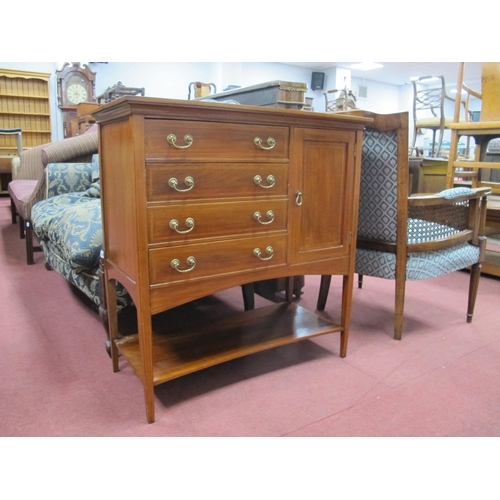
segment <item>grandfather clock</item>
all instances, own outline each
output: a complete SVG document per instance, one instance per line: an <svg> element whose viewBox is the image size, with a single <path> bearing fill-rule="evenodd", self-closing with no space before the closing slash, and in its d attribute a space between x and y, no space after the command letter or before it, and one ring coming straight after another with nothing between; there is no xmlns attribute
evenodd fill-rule
<svg viewBox="0 0 500 500"><path fill-rule="evenodd" d="M96 74L86 65L81 66L80 62L66 62L61 70L56 71L57 79L57 87L58 105L61 110L63 119L63 124L64 138L76 136L78 129L77 118L77 105L83 102L96 102L95 89L95 78Z"/></svg>

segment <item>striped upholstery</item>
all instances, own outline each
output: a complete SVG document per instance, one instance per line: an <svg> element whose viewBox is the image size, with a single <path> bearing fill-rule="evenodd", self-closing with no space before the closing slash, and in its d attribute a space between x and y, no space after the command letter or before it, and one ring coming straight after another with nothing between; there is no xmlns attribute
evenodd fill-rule
<svg viewBox="0 0 500 500"><path fill-rule="evenodd" d="M75 162L90 162L93 154L98 152L98 136L97 131L35 147L22 152L20 158L20 166L14 174L13 179L9 185L9 193L16 207L18 214L25 220L31 220L31 210L35 203L45 198L46 194L46 181L44 171L47 164L70 161ZM26 180L38 182L30 196L20 196L19 192L26 192L24 184Z"/></svg>

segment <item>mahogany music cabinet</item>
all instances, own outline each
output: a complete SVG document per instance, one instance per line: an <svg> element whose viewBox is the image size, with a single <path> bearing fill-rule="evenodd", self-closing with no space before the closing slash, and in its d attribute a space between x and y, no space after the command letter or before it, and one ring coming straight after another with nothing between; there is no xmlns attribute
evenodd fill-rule
<svg viewBox="0 0 500 500"><path fill-rule="evenodd" d="M101 106L93 113L99 126L103 229L104 233L104 265L113 369L118 372L118 351L130 363L143 384L147 421L154 422L154 386L191 372L251 353L327 333L340 332L340 357L346 356L353 280L362 136L362 131L370 119L339 114L314 113L295 110L217 103L128 96ZM239 313L232 317L159 335L152 330L151 316L222 290L260 280L308 274L343 275L343 288L339 324L334 324L295 304L278 304ZM115 282L125 285L137 308L138 334L118 338Z"/></svg>

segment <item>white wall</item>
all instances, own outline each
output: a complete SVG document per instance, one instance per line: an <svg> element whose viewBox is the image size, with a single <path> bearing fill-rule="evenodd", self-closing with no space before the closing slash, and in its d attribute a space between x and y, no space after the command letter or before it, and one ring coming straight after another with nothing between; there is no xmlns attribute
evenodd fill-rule
<svg viewBox="0 0 500 500"><path fill-rule="evenodd" d="M313 70L281 63L263 62L191 62L187 63L171 62L110 62L106 64L93 63L89 67L96 73L96 94L100 95L109 87L120 81L125 85L131 87L145 87L145 96L180 99L187 99L189 82L198 81L216 84L218 92L230 85L248 86L268 81L278 80L302 82L310 87ZM406 88L363 79L352 78L351 85L357 95L359 85L365 85L368 89L368 100L358 100L358 107L380 113L388 113L406 110L411 111L411 97L407 96ZM53 62L25 62L21 63L7 62L0 62L0 68L45 72L51 74L51 105L53 140L63 138L61 114L57 106L57 92L55 72L59 63ZM325 110L324 91L335 87L336 67L325 72L324 89L316 91L308 90L306 96L314 98L314 111L321 112Z"/></svg>

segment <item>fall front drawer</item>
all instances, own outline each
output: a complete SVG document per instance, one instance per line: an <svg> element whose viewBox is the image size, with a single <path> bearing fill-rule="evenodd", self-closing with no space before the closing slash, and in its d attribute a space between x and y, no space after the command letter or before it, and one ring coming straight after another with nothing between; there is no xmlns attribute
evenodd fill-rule
<svg viewBox="0 0 500 500"><path fill-rule="evenodd" d="M171 165L161 164L149 164L146 171L147 197L149 202L162 201L171 201L213 198L218 199L222 198L248 196L286 196L288 189L288 164L254 164L236 164L188 163Z"/></svg>
<svg viewBox="0 0 500 500"><path fill-rule="evenodd" d="M258 199L242 201L201 203L170 204L148 208L148 221L149 243L184 241L201 238L251 234L264 231L286 230L287 210L287 198L281 199Z"/></svg>
<svg viewBox="0 0 500 500"><path fill-rule="evenodd" d="M201 161L219 160L227 161L250 160L263 161L275 159L289 159L289 128L267 125L258 125L210 122L205 122L170 120L160 120L148 119L146 123L145 131L146 141L146 159L196 160Z"/></svg>
<svg viewBox="0 0 500 500"><path fill-rule="evenodd" d="M170 246L150 249L149 254L150 284L154 285L218 275L286 264L286 234L279 235L262 235L257 237L233 239L189 245Z"/></svg>

